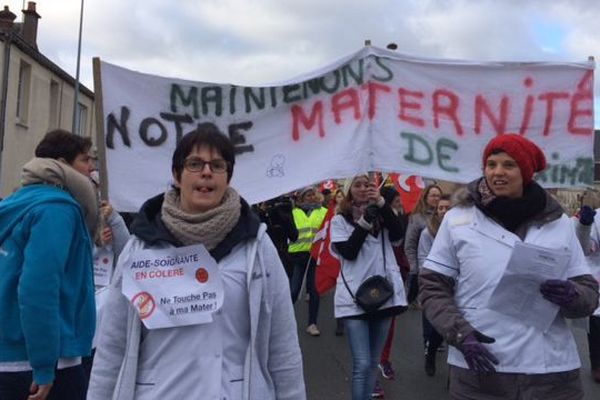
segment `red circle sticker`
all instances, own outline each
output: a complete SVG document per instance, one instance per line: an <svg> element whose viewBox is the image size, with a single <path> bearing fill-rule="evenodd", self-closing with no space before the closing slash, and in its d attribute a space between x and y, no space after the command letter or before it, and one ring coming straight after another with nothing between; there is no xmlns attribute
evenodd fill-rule
<svg viewBox="0 0 600 400"><path fill-rule="evenodd" d="M138 311L140 319L144 319L150 316L154 311L156 306L153 297L147 292L140 292L133 297L131 301Z"/></svg>
<svg viewBox="0 0 600 400"><path fill-rule="evenodd" d="M195 274L196 279L201 283L204 283L208 281L209 277L208 271L204 268L202 267L198 269L197 270Z"/></svg>

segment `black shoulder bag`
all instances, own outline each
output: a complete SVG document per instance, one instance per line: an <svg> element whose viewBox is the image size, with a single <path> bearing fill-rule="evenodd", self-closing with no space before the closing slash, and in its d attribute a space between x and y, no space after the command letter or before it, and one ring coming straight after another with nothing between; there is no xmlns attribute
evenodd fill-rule
<svg viewBox="0 0 600 400"><path fill-rule="evenodd" d="M372 313L376 311L393 296L394 292L393 286L386 277L379 275L373 275L364 280L357 289L355 294L352 293L345 279L343 272L343 267L340 271L345 286L356 304L367 313ZM385 231L381 228L382 242L382 251L384 262L384 271L386 271L386 260L384 244L385 235Z"/></svg>

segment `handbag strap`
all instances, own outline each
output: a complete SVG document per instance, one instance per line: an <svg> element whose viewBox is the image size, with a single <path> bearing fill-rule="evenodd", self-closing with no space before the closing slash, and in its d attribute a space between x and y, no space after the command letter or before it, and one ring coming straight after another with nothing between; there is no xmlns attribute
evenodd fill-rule
<svg viewBox="0 0 600 400"><path fill-rule="evenodd" d="M349 287L345 278L343 271L343 264L340 270L340 271L344 285L354 301L356 301L356 298L354 294ZM384 264L384 271L386 271L386 257L384 244L385 238L384 231L383 227L380 232L381 232L382 237L381 241L382 247L382 252Z"/></svg>

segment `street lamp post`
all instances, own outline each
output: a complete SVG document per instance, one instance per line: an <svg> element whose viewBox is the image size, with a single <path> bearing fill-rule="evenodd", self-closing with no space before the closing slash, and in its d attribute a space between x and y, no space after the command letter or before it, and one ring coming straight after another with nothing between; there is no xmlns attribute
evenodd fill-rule
<svg viewBox="0 0 600 400"><path fill-rule="evenodd" d="M79 110L79 89L80 67L81 50L82 34L83 16L84 4L84 0L81 0L80 16L79 25L78 45L76 67L76 76L74 88L73 122L72 131L75 134L79 134L80 129Z"/></svg>

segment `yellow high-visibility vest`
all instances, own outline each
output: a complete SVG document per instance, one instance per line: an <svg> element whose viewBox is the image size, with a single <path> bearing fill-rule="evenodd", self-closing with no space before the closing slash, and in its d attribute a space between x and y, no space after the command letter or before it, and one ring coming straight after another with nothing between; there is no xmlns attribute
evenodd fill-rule
<svg viewBox="0 0 600 400"><path fill-rule="evenodd" d="M294 208L292 213L296 227L298 231L298 239L289 245L288 250L290 253L303 252L309 252L311 248L312 242L315 235L319 229L324 219L327 212L327 208L321 207L312 211L308 217L301 208Z"/></svg>

